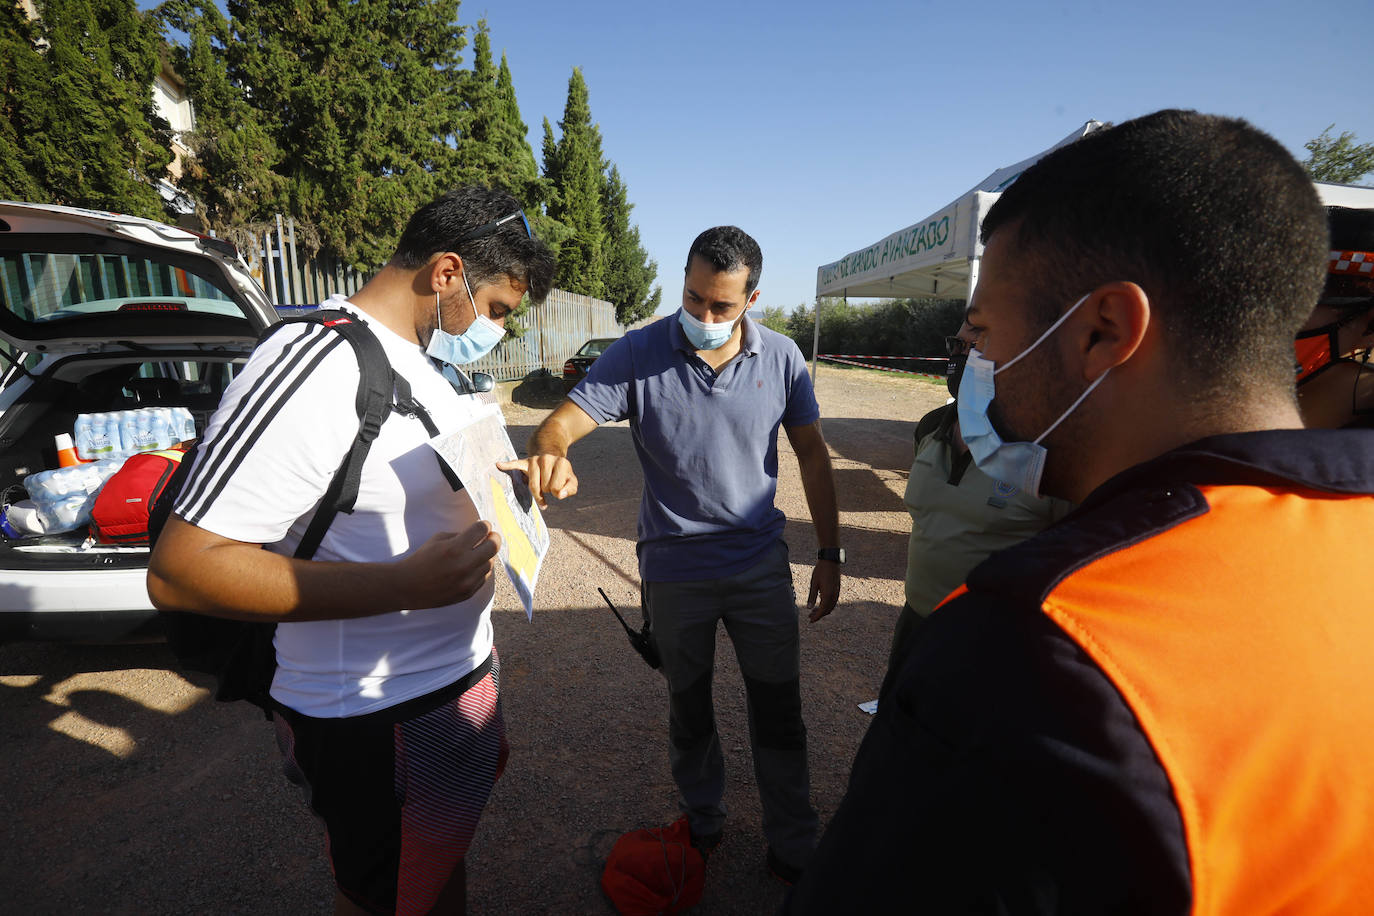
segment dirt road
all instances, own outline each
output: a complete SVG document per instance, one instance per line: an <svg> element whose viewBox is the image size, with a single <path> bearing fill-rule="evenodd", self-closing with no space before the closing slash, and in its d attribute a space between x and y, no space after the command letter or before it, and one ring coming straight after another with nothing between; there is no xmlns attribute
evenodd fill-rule
<svg viewBox="0 0 1374 916"><path fill-rule="evenodd" d="M282 778L271 728L251 706L211 702L205 689L174 674L166 647L157 644L108 647L10 644L0 650L0 912L46 914L328 913L332 885L318 828L295 789ZM533 622L527 622L508 583L499 584L495 622L512 756L479 828L468 866L472 913L612 913L599 888L600 864L617 836L633 827L666 824L677 816L666 756L666 701L662 678L639 661L595 590L600 585L620 607L639 614L633 534L642 480L626 423L597 429L572 452L582 491L546 513L553 543L541 574ZM876 695L901 592L909 520L900 500L910 464L913 422L945 398L943 384L906 376L822 368L818 389L840 497L843 535L849 556L839 608L819 624L802 623L804 711L809 729L814 801L825 823L843 794L852 756L870 720L855 705ZM770 913L782 899L783 887L765 873L759 809L749 755L742 683L722 630L715 688L717 716L729 773L727 836L710 863L700 913ZM804 601L815 547L794 456L782 438L778 505L787 515L796 590ZM505 412L518 448L548 409L510 403Z"/></svg>

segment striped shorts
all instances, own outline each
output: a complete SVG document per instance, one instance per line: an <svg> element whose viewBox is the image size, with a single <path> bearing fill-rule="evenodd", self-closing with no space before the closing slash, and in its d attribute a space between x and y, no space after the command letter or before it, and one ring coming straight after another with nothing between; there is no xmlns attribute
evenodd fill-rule
<svg viewBox="0 0 1374 916"><path fill-rule="evenodd" d="M488 661L449 687L369 715L336 719L313 718L285 708L274 717L286 776L304 789L309 806L325 823L330 864L339 890L357 905L374 914L427 914L469 849L479 817L504 766L508 750L498 692L499 660L494 649Z"/></svg>

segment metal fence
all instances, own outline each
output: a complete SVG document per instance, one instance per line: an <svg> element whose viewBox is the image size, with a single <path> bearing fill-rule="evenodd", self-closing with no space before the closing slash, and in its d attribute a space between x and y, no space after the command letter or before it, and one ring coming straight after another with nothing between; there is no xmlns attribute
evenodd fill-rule
<svg viewBox="0 0 1374 916"><path fill-rule="evenodd" d="M268 229L255 246L242 252L252 274L262 287L273 304L279 306L305 306L318 304L335 292L350 295L361 287L367 278L351 266L322 253L308 259L298 257L296 244L294 218L278 215L275 220L275 231Z"/></svg>
<svg viewBox="0 0 1374 916"><path fill-rule="evenodd" d="M614 305L605 301L556 289L551 291L545 302L530 309L518 319L527 330L518 338L509 335L491 354L472 365L475 370L492 374L499 381L522 379L531 372L544 369L560 375L565 360L572 355L589 339L621 337L625 329L616 321Z"/></svg>
<svg viewBox="0 0 1374 916"><path fill-rule="evenodd" d="M499 381L516 380L542 368L560 375L563 363L590 338L622 336L625 330L616 320L614 307L610 302L555 289L541 305L532 308L516 320L527 330L519 337L509 335L491 354L472 365L474 370L492 374ZM264 231L258 247L243 252L251 271L275 306L308 306L318 304L335 291L350 296L368 279L355 269L323 254L310 259L298 258L293 218L277 215L275 230Z"/></svg>

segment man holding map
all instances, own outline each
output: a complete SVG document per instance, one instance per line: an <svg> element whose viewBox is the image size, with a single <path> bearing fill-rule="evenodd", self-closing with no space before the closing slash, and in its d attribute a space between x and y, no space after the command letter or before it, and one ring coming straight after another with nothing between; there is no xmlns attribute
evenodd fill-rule
<svg viewBox="0 0 1374 916"><path fill-rule="evenodd" d="M325 822L336 885L335 913L463 912L466 895L464 858L479 816L505 761L506 743L498 695L499 664L491 626L492 570L501 540L429 443L469 427L488 405L451 385L448 367L473 362L501 341L504 322L526 293L539 302L549 289L555 263L546 245L533 237L518 202L502 191L468 186L449 193L412 215L391 261L355 295L327 300L328 320L288 323L263 340L232 383L207 428L195 462L150 561L148 591L158 608L274 623L277 667L270 692L288 776L306 785L311 807ZM361 322L377 337L394 374L396 402L364 459L353 512L336 514L309 560L296 552L332 477L358 436L359 357L331 325Z"/></svg>
<svg viewBox="0 0 1374 916"><path fill-rule="evenodd" d="M645 606L669 691L669 758L694 845L707 854L720 840L723 823L724 761L714 719L711 690L717 624L723 621L733 643L746 686L753 758L763 808L769 870L784 881L796 880L814 847L818 819L809 801L809 775L799 689L799 626L782 514L775 506L778 430L784 428L797 458L820 549L808 598L813 623L836 606L843 562L830 460L820 429L818 407L801 352L790 339L749 320L746 313L756 300L762 257L756 241L734 226L703 231L689 249L680 313L628 334L600 355L585 378L531 436L526 461L503 463L503 469L524 471L540 505L546 492L563 499L578 491L567 448L602 423L628 419L646 480L639 519L638 551Z"/></svg>

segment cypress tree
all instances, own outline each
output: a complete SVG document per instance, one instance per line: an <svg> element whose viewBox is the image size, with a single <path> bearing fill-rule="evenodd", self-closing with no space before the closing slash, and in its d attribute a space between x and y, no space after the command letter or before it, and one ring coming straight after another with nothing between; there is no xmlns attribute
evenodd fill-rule
<svg viewBox="0 0 1374 916"><path fill-rule="evenodd" d="M503 53L497 74L495 99L496 111L491 140L507 170L510 183L505 186L532 210L540 210L548 197L548 184L540 175L528 137L528 128L521 116L506 55Z"/></svg>
<svg viewBox="0 0 1374 916"><path fill-rule="evenodd" d="M551 248L557 258L563 242L570 234L569 229L545 210L552 197L552 183L541 175L528 139L528 128L520 113L508 60L503 52L497 73L495 101L497 114L493 121L491 141L504 168L501 184L521 201L534 230Z"/></svg>
<svg viewBox="0 0 1374 916"><path fill-rule="evenodd" d="M629 222L633 205L629 203L627 189L616 166L612 165L604 177L601 202L605 240L604 296L616 307L616 317L621 324L628 325L654 313L661 300L661 287L650 288L657 274L657 263L650 259L641 244L638 228Z"/></svg>
<svg viewBox="0 0 1374 916"><path fill-rule="evenodd" d="M496 105L496 73L491 60L489 31L485 20L479 20L473 40L473 67L461 75L459 87L460 109L454 111L455 124L452 132L456 138L456 154L452 164L455 177L451 184L475 182L490 183L491 177L500 170L494 148L490 142Z"/></svg>
<svg viewBox="0 0 1374 916"><path fill-rule="evenodd" d="M21 21L24 14L9 3L0 37L5 127L0 128L0 153L7 161L0 169L0 192L29 200L93 207L164 220L169 214L155 186L171 160L169 125L154 112L151 87L158 71L160 42L153 20L138 11L133 0L48 0L40 5L41 19L31 23Z"/></svg>
<svg viewBox="0 0 1374 916"><path fill-rule="evenodd" d="M604 241L601 201L603 163L599 130L591 121L587 87L579 68L573 68L563 118L560 122L561 138L554 144L552 130L546 118L544 128L545 174L554 185L555 195L549 206L549 214L568 228L569 235L559 247L559 268L555 280L557 286L573 292L596 297L604 295L603 273L605 268Z"/></svg>
<svg viewBox="0 0 1374 916"><path fill-rule="evenodd" d="M166 25L187 35L189 44L173 48L173 62L196 106L196 129L182 138L195 155L184 160L180 187L196 201L197 214L205 228L232 237L254 226L264 224L284 208L285 178L275 170L281 164L282 154L244 90L231 79L222 50L230 40L230 26L215 4L168 0L157 10ZM254 243L245 238L231 239L245 247Z"/></svg>
<svg viewBox="0 0 1374 916"><path fill-rule="evenodd" d="M27 158L19 141L25 85L20 77L30 73L36 53L34 46L35 30L19 6L12 4L0 4L0 198L25 201L43 202L51 200L27 168Z"/></svg>
<svg viewBox="0 0 1374 916"><path fill-rule="evenodd" d="M493 66L488 28L484 20L479 22L473 42L473 67L464 74L461 93L464 121L459 133L455 158L456 183L476 182L504 188L522 202L531 218L538 215L547 196L547 183L541 178L527 137L528 129L521 118L507 59L503 53L499 70Z"/></svg>
<svg viewBox="0 0 1374 916"><path fill-rule="evenodd" d="M228 77L256 113L262 129L281 150L274 169L284 179L283 196L293 215L316 228L323 246L365 270L384 264L411 212L437 195L437 177L449 173L452 150L446 141L458 104L458 55L466 41L457 21L458 0L396 3L369 0L323 5L305 0L229 0L230 39L222 50Z"/></svg>
<svg viewBox="0 0 1374 916"><path fill-rule="evenodd" d="M542 121L543 133L541 151L543 162L543 173L549 188L549 196L547 201L551 211L561 205L562 168L558 158L559 152L553 129L547 117Z"/></svg>

